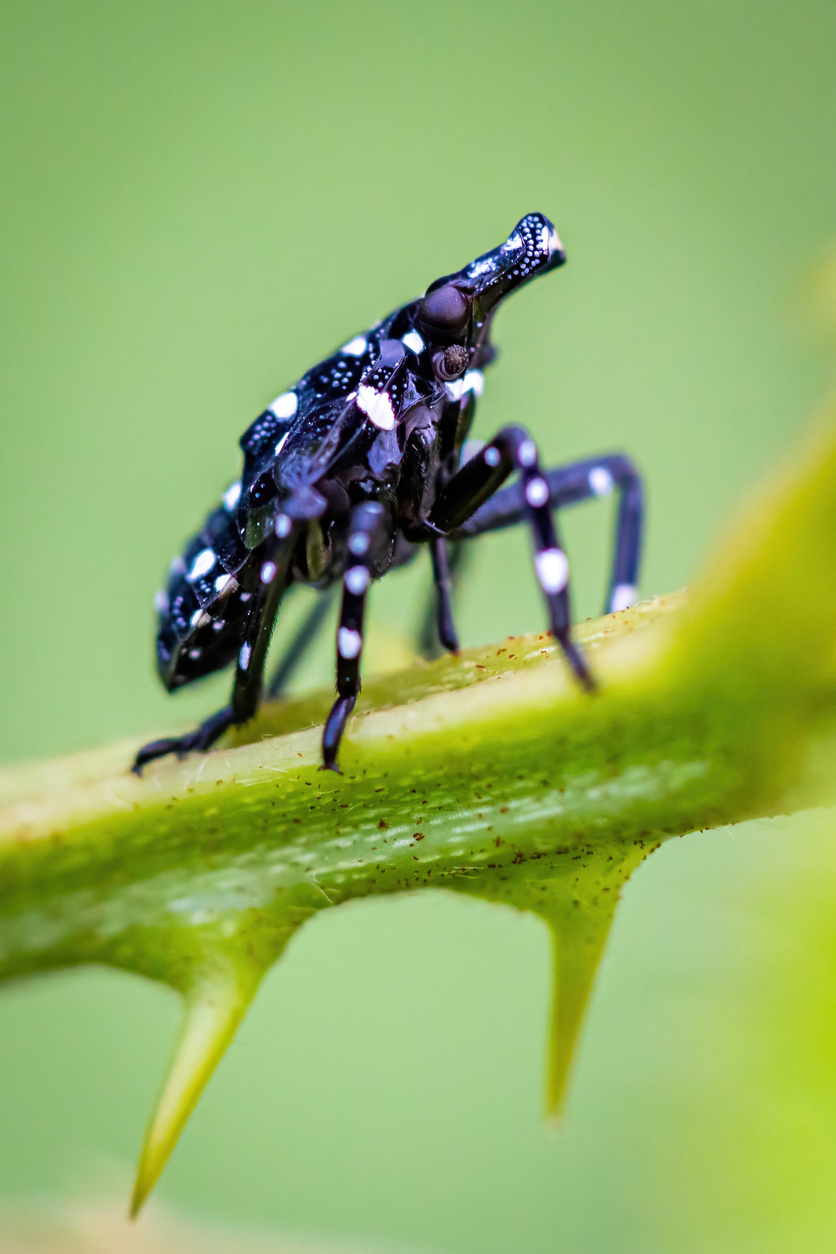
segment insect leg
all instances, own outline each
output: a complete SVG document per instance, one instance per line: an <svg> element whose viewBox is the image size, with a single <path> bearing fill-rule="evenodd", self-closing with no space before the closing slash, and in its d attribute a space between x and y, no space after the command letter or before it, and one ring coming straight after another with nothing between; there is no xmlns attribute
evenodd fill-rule
<svg viewBox="0 0 836 1254"><path fill-rule="evenodd" d="M233 723L232 706L228 705L210 716L192 732L178 738L166 738L148 743L137 753L131 769L136 775L141 775L144 767L150 762L174 753L180 758L195 750L207 750Z"/></svg>
<svg viewBox="0 0 836 1254"><path fill-rule="evenodd" d="M416 639L417 650L421 656L430 659L440 656L445 648L457 654L459 647L458 639L453 620L452 601L467 555L465 546L460 543L452 544L438 537L430 541L433 573L433 587L428 596ZM444 555L441 564L436 559L436 545L442 547ZM439 649L439 640L443 647Z"/></svg>
<svg viewBox="0 0 836 1254"><path fill-rule="evenodd" d="M360 690L360 664L363 642L363 624L367 591L371 578L370 567L376 536L385 517L383 508L375 502L366 502L356 507L352 514L348 539L349 563L344 576L341 609L337 637L337 698L325 723L322 741L323 769L339 771L336 760L341 739Z"/></svg>
<svg viewBox="0 0 836 1254"><path fill-rule="evenodd" d="M454 537L467 521L516 468L521 472L522 514L529 521L535 550L535 568L547 605L551 631L559 643L578 681L591 692L595 685L582 654L570 638L569 568L567 558L559 543L550 505L550 489L540 470L536 445L523 428L509 427L502 430L451 479L439 495L430 515L430 523Z"/></svg>
<svg viewBox="0 0 836 1254"><path fill-rule="evenodd" d="M439 640L443 647L453 653L459 653L459 643L453 621L451 601L452 573L448 556L447 543L443 538L438 537L430 542L430 548L434 582L437 594L436 615L436 623Z"/></svg>
<svg viewBox="0 0 836 1254"><path fill-rule="evenodd" d="M616 612L635 604L643 535L643 490L641 477L631 460L621 453L587 459L544 472L543 477L548 484L551 508L564 508L592 498L609 495L615 487L620 491L612 575L604 612ZM498 492L486 502L452 534L452 539L463 540L519 523L527 516L524 484L515 484Z"/></svg>
<svg viewBox="0 0 836 1254"><path fill-rule="evenodd" d="M289 529L277 544L265 550L258 568L258 586L253 593L253 606L244 625L243 640L236 664L231 703L205 720L193 731L181 737L158 740L145 745L136 756L132 769L138 775L149 762L173 753L181 758L191 751L207 751L230 726L246 722L255 714L260 697L262 677L269 641L280 600L288 585L290 561L299 532L298 524Z"/></svg>
<svg viewBox="0 0 836 1254"><path fill-rule="evenodd" d="M326 619L334 599L335 587L331 587L320 593L288 646L268 684L266 694L269 699L278 698Z"/></svg>
<svg viewBox="0 0 836 1254"><path fill-rule="evenodd" d="M237 659L231 702L234 723L238 725L249 721L256 713L261 696L263 676L269 645L280 601L289 584L289 568L295 540L300 532L298 526L292 527L286 540L268 561L262 564L260 572L260 585L255 606L249 617L244 640Z"/></svg>

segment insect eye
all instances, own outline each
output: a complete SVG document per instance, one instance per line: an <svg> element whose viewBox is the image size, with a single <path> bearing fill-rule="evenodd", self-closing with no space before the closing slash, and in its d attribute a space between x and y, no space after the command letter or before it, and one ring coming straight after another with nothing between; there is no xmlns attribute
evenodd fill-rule
<svg viewBox="0 0 836 1254"><path fill-rule="evenodd" d="M451 381L459 377L466 369L469 359L469 354L465 348L456 343L433 355L433 368L437 378L443 381Z"/></svg>
<svg viewBox="0 0 836 1254"><path fill-rule="evenodd" d="M418 317L427 327L446 335L455 336L461 334L466 328L470 312L468 302L460 290L451 284L445 284L426 295L419 306Z"/></svg>

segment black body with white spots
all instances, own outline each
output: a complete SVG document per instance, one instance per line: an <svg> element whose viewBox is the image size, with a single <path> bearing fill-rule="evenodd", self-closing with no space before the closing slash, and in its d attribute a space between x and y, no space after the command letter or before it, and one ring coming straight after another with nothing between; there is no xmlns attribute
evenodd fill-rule
<svg viewBox="0 0 836 1254"><path fill-rule="evenodd" d="M621 489L615 562L608 609L619 610L634 602L641 536L642 497L640 480L628 459L617 454L542 473L534 443L521 427L507 427L465 461L465 447L483 381L482 370L495 356L488 337L499 302L526 282L563 264L566 258L553 226L543 215L523 217L506 242L456 273L435 281L423 297L403 306L312 369L260 415L242 437L243 474L173 566L166 592L159 594L158 668L164 685L171 691L235 662L232 702L188 736L151 743L138 754L134 770L167 753L207 749L227 727L251 719L260 700L267 649L281 598L293 583L308 583L325 594L276 676L283 682L311 634L329 589L342 582L342 606L337 641L337 699L323 733L323 765L334 769L340 739L357 697L365 599L369 583L412 558L423 543L431 550L437 597L437 630L443 647L458 650L451 612L449 545L524 520L531 526L536 572L547 603L550 627L580 683L591 690L594 682L569 633L568 562L558 542L552 509ZM498 491L516 470L519 482Z"/></svg>

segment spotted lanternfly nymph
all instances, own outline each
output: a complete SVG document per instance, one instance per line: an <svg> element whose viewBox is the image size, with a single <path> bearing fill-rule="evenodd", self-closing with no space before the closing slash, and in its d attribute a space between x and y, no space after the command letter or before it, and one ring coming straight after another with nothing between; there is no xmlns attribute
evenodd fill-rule
<svg viewBox="0 0 836 1254"><path fill-rule="evenodd" d="M158 595L157 668L170 692L235 663L231 702L188 735L149 743L137 754L134 771L166 754L208 749L227 728L253 718L261 698L267 649L281 600L292 584L310 584L322 594L267 689L276 696L323 617L329 590L343 584L337 643L337 697L322 733L323 767L335 769L340 740L359 691L365 603L370 583L414 557L420 545L428 545L432 560L437 634L444 649L459 650L450 606L451 558L471 538L524 521L531 530L536 574L546 602L549 625L578 681L590 691L595 685L581 653L570 639L569 564L557 536L553 510L620 489L615 558L607 608L613 612L634 604L641 541L643 489L632 463L622 455L601 456L549 471L540 469L536 444L521 426L507 426L483 446L468 440L485 368L496 356L489 338L493 316L504 298L525 283L562 265L566 257L554 227L542 214L528 214L501 246L432 284L423 297L406 304L306 373L294 387L278 396L242 436L243 472L172 567L167 589ZM519 481L499 490L515 471Z"/></svg>

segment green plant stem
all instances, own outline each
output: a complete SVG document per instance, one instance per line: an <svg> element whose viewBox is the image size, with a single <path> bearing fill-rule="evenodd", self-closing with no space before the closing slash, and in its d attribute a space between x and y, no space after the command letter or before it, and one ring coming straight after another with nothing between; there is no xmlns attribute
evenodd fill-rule
<svg viewBox="0 0 836 1254"><path fill-rule="evenodd" d="M836 547L836 428L829 425L791 474L776 480L734 524L693 595L659 600L580 628L602 691L591 698L575 690L549 637L528 637L410 670L369 685L342 749L342 776L319 771L319 724L331 694L267 708L236 740L216 753L153 766L141 781L129 775L130 744L0 775L0 978L81 963L108 963L166 982L184 994L187 1015L178 1053L146 1140L134 1200L136 1210L154 1183L187 1117L267 970L298 926L318 911L361 896L431 887L451 889L537 913L551 929L557 958L548 1107L559 1111L577 1032L621 886L647 852L672 836L831 799Z"/></svg>

